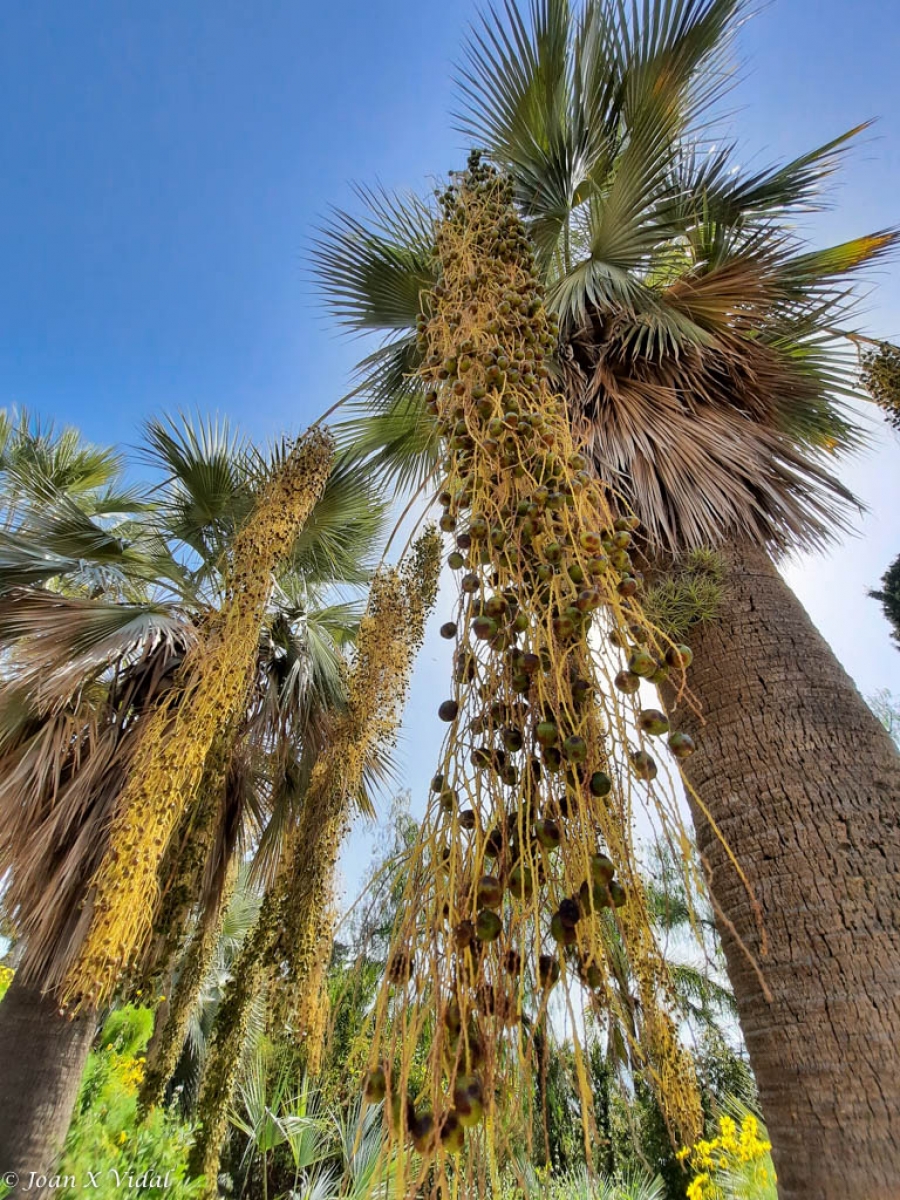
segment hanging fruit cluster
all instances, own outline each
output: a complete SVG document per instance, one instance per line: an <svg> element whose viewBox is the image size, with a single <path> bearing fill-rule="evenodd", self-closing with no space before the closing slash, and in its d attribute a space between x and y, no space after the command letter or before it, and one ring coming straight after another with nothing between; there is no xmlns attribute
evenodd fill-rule
<svg viewBox="0 0 900 1200"><path fill-rule="evenodd" d="M402 1185L412 1195L427 1177L434 1195L466 1177L479 1195L496 1167L496 1151L514 1121L529 1127L534 1028L550 1016L570 1018L583 1100L586 1144L593 1136L587 1080L578 1035L584 998L598 1010L626 1003L612 984L609 963L613 943L624 947L635 982L642 1040L631 1050L657 1088L674 1134L685 1140L699 1125L694 1072L679 1047L667 1005L670 988L651 930L631 837L632 781L647 785L675 836L682 834L674 806L660 798L653 739L662 739L677 758L694 750L689 737L671 731L663 712L635 708L641 680L682 682L691 651L667 641L642 618L641 579L633 554L636 520L621 510L573 442L564 401L552 389L551 365L559 334L534 273L530 242L513 206L509 184L473 157L467 172L445 191L435 240L441 279L424 301L419 333L427 401L445 445L441 527L456 543L447 561L459 578L459 610L440 632L455 643L452 692L437 708L449 731L409 879L377 1015L376 1060L365 1086L368 1101L385 1100L393 1141L408 1138L423 1157ZM591 646L601 618L607 623L615 649ZM489 1132L467 1138L485 1120Z"/></svg>
<svg viewBox="0 0 900 1200"><path fill-rule="evenodd" d="M872 398L887 414L888 419L895 428L900 429L900 348L888 342L883 342L875 349L867 350L860 354L860 362L863 385L870 394Z"/></svg>

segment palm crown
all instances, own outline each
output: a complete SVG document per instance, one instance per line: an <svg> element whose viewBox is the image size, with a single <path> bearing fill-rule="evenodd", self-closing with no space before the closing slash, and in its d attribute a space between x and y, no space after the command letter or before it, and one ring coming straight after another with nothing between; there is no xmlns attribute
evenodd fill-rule
<svg viewBox="0 0 900 1200"><path fill-rule="evenodd" d="M652 550L665 552L746 537L773 549L819 542L832 532L852 498L828 469L828 453L855 445L860 435L842 401L859 393L855 351L838 340L853 303L849 276L893 247L897 235L884 231L823 250L805 249L791 223L820 205L819 190L858 128L785 165L750 174L735 167L734 147L714 139L716 105L728 85L727 52L744 8L739 0L666 0L639 8L617 0L535 0L528 15L510 3L502 16L489 13L469 38L459 76L460 128L508 173L538 256L551 307L560 315L559 381L601 474L638 513ZM405 484L425 478L438 450L431 427L421 416L414 327L420 318L420 296L435 283L432 211L422 200L364 191L365 217L336 213L317 244L316 273L333 314L353 331L385 333L385 341L361 363L357 395L367 414L346 424L361 454L371 454Z"/></svg>

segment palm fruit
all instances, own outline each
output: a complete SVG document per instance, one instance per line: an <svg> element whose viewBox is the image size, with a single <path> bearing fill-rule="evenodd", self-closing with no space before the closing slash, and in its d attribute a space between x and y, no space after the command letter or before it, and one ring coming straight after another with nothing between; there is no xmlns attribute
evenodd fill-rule
<svg viewBox="0 0 900 1200"><path fill-rule="evenodd" d="M382 1066L378 1066L370 1071L366 1078L364 1089L364 1101L371 1104L379 1103L385 1099L387 1088L385 1072Z"/></svg>
<svg viewBox="0 0 900 1200"><path fill-rule="evenodd" d="M647 709L641 711L637 719L638 728L645 733L654 736L659 736L669 731L669 720L661 711L653 709Z"/></svg>
<svg viewBox="0 0 900 1200"><path fill-rule="evenodd" d="M681 732L673 732L668 739L668 745L671 752L676 758L685 758L693 754L696 747L693 739L689 734Z"/></svg>

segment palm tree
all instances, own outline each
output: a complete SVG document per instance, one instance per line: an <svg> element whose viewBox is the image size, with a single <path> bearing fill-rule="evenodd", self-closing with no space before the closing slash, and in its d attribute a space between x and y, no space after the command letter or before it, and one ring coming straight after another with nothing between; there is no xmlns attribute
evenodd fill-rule
<svg viewBox="0 0 900 1200"><path fill-rule="evenodd" d="M0 641L5 649L0 697L0 753L2 757L0 867L6 883L5 902L26 950L0 1011L0 1158L12 1169L44 1169L63 1138L97 1019L96 1007L87 1004L73 1020L60 1013L60 992L88 928L83 901L107 850L111 817L129 777L140 729L167 700L180 665L228 600L226 581L235 542L287 458L286 445L263 454L223 424L183 421L149 425L146 452L165 477L154 492L116 493L117 475L73 498L34 463L26 492L19 486L26 472L14 466L15 513L0 537ZM384 514L359 471L336 466L306 524L282 549L280 565L256 636L256 667L244 707L217 740L195 804L178 825L158 871L157 933L141 964L145 978L165 977L193 919L215 927L233 857L247 846L257 846L257 869L263 876L276 870L282 838L296 820L305 772L322 735L326 715L344 707L341 649L352 641L359 615L355 604L332 591L335 584L357 585L367 577Z"/></svg>
<svg viewBox="0 0 900 1200"><path fill-rule="evenodd" d="M839 342L852 310L851 275L895 246L896 234L881 232L823 250L809 250L793 229L797 217L818 207L818 191L858 128L787 164L751 174L734 167L734 148L714 137L715 105L727 85L726 54L744 9L739 0L660 0L639 10L616 0L534 0L528 16L511 3L471 34L459 78L462 130L510 175L542 269L549 303L561 320L556 376L597 469L641 520L648 569L664 571L694 547L716 547L723 559L726 593L718 620L693 629L691 688L704 717L668 696L674 722L703 746L685 772L730 974L772 1141L783 1196L889 1195L898 1171L900 936L887 917L898 886L898 828L891 815L900 780L897 752L779 575L773 561L791 549L821 545L844 530L853 499L830 469L836 455L861 441L844 398L859 395L854 341ZM315 267L333 314L355 333L383 333L384 341L360 364L356 417L344 427L358 451L403 485L425 493L441 445L424 408L415 330L436 277L433 210L419 199L366 192L364 218L337 213L319 243Z"/></svg>

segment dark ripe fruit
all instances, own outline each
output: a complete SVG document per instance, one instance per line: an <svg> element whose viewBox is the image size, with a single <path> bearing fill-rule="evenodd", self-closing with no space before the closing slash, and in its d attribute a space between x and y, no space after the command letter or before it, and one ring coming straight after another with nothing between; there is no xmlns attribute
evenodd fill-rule
<svg viewBox="0 0 900 1200"><path fill-rule="evenodd" d="M591 856L590 865L591 877L594 883L603 886L607 885L613 877L614 873L614 865L610 858L603 853L598 853Z"/></svg>
<svg viewBox="0 0 900 1200"><path fill-rule="evenodd" d="M538 961L538 978L542 986L547 987L552 987L558 982L560 975L560 965L555 956L547 955L540 955Z"/></svg>
<svg viewBox="0 0 900 1200"><path fill-rule="evenodd" d="M372 1104L382 1102L385 1098L387 1090L386 1076L383 1068L379 1066L371 1070L366 1077L363 1094L365 1102Z"/></svg>
<svg viewBox="0 0 900 1200"><path fill-rule="evenodd" d="M535 821L534 832L538 841L545 849L552 850L559 846L561 839L561 832L558 822L548 818L543 818Z"/></svg>
<svg viewBox="0 0 900 1200"><path fill-rule="evenodd" d="M564 922L559 912L557 912L551 917L550 928L550 935L559 945L571 945L575 943L577 939L577 935L574 927Z"/></svg>
<svg viewBox="0 0 900 1200"><path fill-rule="evenodd" d="M459 950L463 950L470 946L474 942L476 935L474 922L467 920L462 920L455 928L453 932L455 944Z"/></svg>
<svg viewBox="0 0 900 1200"><path fill-rule="evenodd" d="M627 899L626 891L621 884L614 880L609 883L609 893L613 907L618 908L622 907L625 903Z"/></svg>
<svg viewBox="0 0 900 1200"><path fill-rule="evenodd" d="M517 950L508 950L503 959L503 966L507 973L514 977L520 976L522 968L522 961L521 956Z"/></svg>
<svg viewBox="0 0 900 1200"><path fill-rule="evenodd" d="M617 586L617 591L619 595L625 598L630 598L637 594L638 588L638 582L633 576L624 576Z"/></svg>
<svg viewBox="0 0 900 1200"><path fill-rule="evenodd" d="M444 774L438 773L432 779L430 787L432 792L441 792L444 786Z"/></svg>
<svg viewBox="0 0 900 1200"><path fill-rule="evenodd" d="M648 630L638 624L631 624L629 627L629 632L633 640L639 644L647 643L649 636Z"/></svg>
<svg viewBox="0 0 900 1200"><path fill-rule="evenodd" d="M585 763L587 756L587 745L584 739L576 735L571 735L565 739L562 749L563 754L567 761L577 764Z"/></svg>
<svg viewBox="0 0 900 1200"><path fill-rule="evenodd" d="M532 653L525 653L521 661L522 670L531 675L537 672L541 665L539 656Z"/></svg>
<svg viewBox="0 0 900 1200"><path fill-rule="evenodd" d="M601 969L596 962L592 961L588 963L581 962L579 965L579 977L586 986L592 989L597 989L603 985L603 974Z"/></svg>
<svg viewBox="0 0 900 1200"><path fill-rule="evenodd" d="M686 733L680 732L675 732L668 738L668 745L671 752L676 758L686 758L693 754L696 748L693 738Z"/></svg>
<svg viewBox="0 0 900 1200"><path fill-rule="evenodd" d="M456 637L458 630L457 624L454 622L446 622L440 626L440 636L445 639L449 640Z"/></svg>
<svg viewBox="0 0 900 1200"><path fill-rule="evenodd" d="M521 750L524 740L523 735L519 729L512 727L505 727L501 732L501 738L506 749L511 752L516 752Z"/></svg>
<svg viewBox="0 0 900 1200"><path fill-rule="evenodd" d="M475 572L470 572L463 576L460 585L462 591L467 594L474 594L479 590L481 585L479 576Z"/></svg>
<svg viewBox="0 0 900 1200"><path fill-rule="evenodd" d="M485 875L480 878L476 887L476 905L480 908L496 909L501 906L503 897L503 887L500 880L496 877L491 875Z"/></svg>
<svg viewBox="0 0 900 1200"><path fill-rule="evenodd" d="M509 891L517 900L528 901L533 893L533 876L531 870L519 863L509 872L508 883Z"/></svg>
<svg viewBox="0 0 900 1200"><path fill-rule="evenodd" d="M693 655L691 649L684 643L668 648L665 655L666 662L671 668L680 669L684 669L691 665Z"/></svg>
<svg viewBox="0 0 900 1200"><path fill-rule="evenodd" d="M452 570L457 570L463 567L465 563L465 559L461 553L457 551L453 551L448 556L447 561Z"/></svg>
<svg viewBox="0 0 900 1200"><path fill-rule="evenodd" d="M601 534L595 531L583 531L579 537L579 542L583 550L590 556L599 556L603 548L603 540Z"/></svg>
<svg viewBox="0 0 900 1200"><path fill-rule="evenodd" d="M455 1111L451 1110L445 1117L442 1123L440 1131L440 1140L443 1147L448 1153L455 1154L462 1152L465 1144L465 1131L459 1116Z"/></svg>
<svg viewBox="0 0 900 1200"><path fill-rule="evenodd" d="M508 606L506 598L500 594L493 594L484 602L483 611L488 617L497 618L501 617L507 612Z"/></svg>
<svg viewBox="0 0 900 1200"><path fill-rule="evenodd" d="M435 1123L433 1115L428 1111L413 1118L410 1124L410 1133L415 1149L421 1154L427 1153L433 1149Z"/></svg>
<svg viewBox="0 0 900 1200"><path fill-rule="evenodd" d="M442 702L438 710L438 715L441 720L450 723L457 717L459 710L459 705L457 701L452 699Z"/></svg>
<svg viewBox="0 0 900 1200"><path fill-rule="evenodd" d="M615 676L614 683L617 689L626 694L632 694L638 691L640 684L640 677L627 670L622 670Z"/></svg>
<svg viewBox="0 0 900 1200"><path fill-rule="evenodd" d="M439 794L439 804L441 809L446 812L451 812L455 808L457 800L457 793L455 789L447 788Z"/></svg>
<svg viewBox="0 0 900 1200"><path fill-rule="evenodd" d="M559 909L559 914L561 919L564 924L573 928L577 924L581 917L581 911L580 906L577 900L568 896L560 902Z"/></svg>
<svg viewBox="0 0 900 1200"><path fill-rule="evenodd" d="M511 678L511 686L516 693L524 694L529 691L531 684L530 676L523 670L514 672Z"/></svg>
<svg viewBox="0 0 900 1200"><path fill-rule="evenodd" d="M494 757L489 747L482 746L474 748L470 755L470 760L473 766L479 769L485 769L492 766L494 762Z"/></svg>
<svg viewBox="0 0 900 1200"><path fill-rule="evenodd" d="M535 739L538 744L543 747L551 747L555 745L558 739L558 730L556 724L551 721L545 721L538 724L535 731Z"/></svg>
<svg viewBox="0 0 900 1200"><path fill-rule="evenodd" d="M632 674L644 677L648 677L656 670L658 665L655 659L643 649L637 648L631 655L628 662L628 669Z"/></svg>
<svg viewBox="0 0 900 1200"><path fill-rule="evenodd" d="M596 912L611 906L611 901L606 884L592 884L586 881L581 884L578 898L581 909L584 914Z"/></svg>
<svg viewBox="0 0 900 1200"><path fill-rule="evenodd" d="M562 762L562 755L559 749L551 746L543 748L542 754L543 762L548 770L557 771L561 768Z"/></svg>
<svg viewBox="0 0 900 1200"><path fill-rule="evenodd" d="M462 1126L468 1128L476 1125L483 1119L483 1087L480 1080L477 1076L469 1074L461 1074L457 1076L453 1094L453 1105Z"/></svg>
<svg viewBox="0 0 900 1200"><path fill-rule="evenodd" d="M457 535L456 542L457 548L462 551L467 551L471 548L472 542L472 536L467 532L462 532Z"/></svg>
<svg viewBox="0 0 900 1200"><path fill-rule="evenodd" d="M502 829L497 825L489 834L485 842L484 852L486 856L496 858L502 853L504 844L504 838Z"/></svg>
<svg viewBox="0 0 900 1200"><path fill-rule="evenodd" d="M487 943L495 941L500 935L502 931L502 922L498 914L488 909L483 909L477 913L475 927L476 937L481 941Z"/></svg>
<svg viewBox="0 0 900 1200"><path fill-rule="evenodd" d="M469 831L474 830L477 822L476 815L473 809L463 809L458 816L458 821L461 828Z"/></svg>
<svg viewBox="0 0 900 1200"><path fill-rule="evenodd" d="M401 984L407 982L413 972L414 961L412 957L403 951L396 951L392 956L387 965L387 974L390 982Z"/></svg>
<svg viewBox="0 0 900 1200"><path fill-rule="evenodd" d="M455 530L457 526L457 521L455 517L449 513L443 513L439 520L439 526L442 531L447 532L451 532Z"/></svg>
<svg viewBox="0 0 900 1200"><path fill-rule="evenodd" d="M640 750L635 752L631 755L631 764L633 772L637 778L646 781L652 781L657 776L658 770L656 763L650 754L645 751Z"/></svg>
<svg viewBox="0 0 900 1200"><path fill-rule="evenodd" d="M482 615L475 617L472 623L472 631L475 636L482 640L490 640L497 636L499 629L497 621L490 616Z"/></svg>
<svg viewBox="0 0 900 1200"><path fill-rule="evenodd" d="M607 796L611 790L612 782L609 776L605 772L597 771L591 775L589 783L589 790L593 796L601 798Z"/></svg>
<svg viewBox="0 0 900 1200"><path fill-rule="evenodd" d="M665 714L658 710L649 709L641 711L637 719L638 728L649 735L659 736L668 732L669 728L669 722Z"/></svg>

